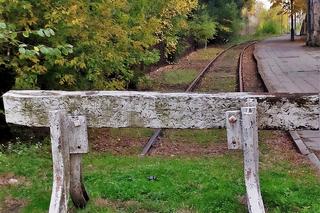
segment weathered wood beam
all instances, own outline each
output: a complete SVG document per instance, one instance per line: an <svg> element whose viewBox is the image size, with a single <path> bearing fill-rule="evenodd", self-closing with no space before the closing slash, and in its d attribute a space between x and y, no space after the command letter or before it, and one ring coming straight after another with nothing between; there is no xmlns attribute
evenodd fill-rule
<svg viewBox="0 0 320 213"><path fill-rule="evenodd" d="M58 110L64 110L73 115L82 115L87 116L88 127L109 127L113 128L128 127L169 128L195 128L199 129L214 128L222 128L226 127L225 116L226 111L240 110L241 102L249 98L256 99L257 103L258 125L260 129L281 129L285 130L300 129L319 129L319 94L265 94L243 93L194 94L186 93L172 93L113 91L87 92L45 91L10 91L3 95L7 123L11 123L29 126L48 127L49 123L48 115L49 111Z"/></svg>
<svg viewBox="0 0 320 213"><path fill-rule="evenodd" d="M82 167L81 163L83 154L88 152L88 141L86 119L84 116L76 116L74 117L68 116L64 110L49 111L50 130L51 136L52 155L53 163L53 184L50 204L49 213L64 213L68 212L68 201L70 196L75 206L79 208L84 208L89 198L82 181Z"/></svg>
<svg viewBox="0 0 320 213"><path fill-rule="evenodd" d="M70 185L70 166L69 145L65 139L66 115L64 111L51 111L48 116L49 116L50 127L51 139L52 150L53 170L53 183L49 213L63 213L68 211L68 204Z"/></svg>
<svg viewBox="0 0 320 213"><path fill-rule="evenodd" d="M242 121L242 134L244 157L244 173L245 181L247 196L247 200L249 213L265 213L265 211L260 189L259 176L259 161L258 138L258 133L256 123L256 107L241 107Z"/></svg>

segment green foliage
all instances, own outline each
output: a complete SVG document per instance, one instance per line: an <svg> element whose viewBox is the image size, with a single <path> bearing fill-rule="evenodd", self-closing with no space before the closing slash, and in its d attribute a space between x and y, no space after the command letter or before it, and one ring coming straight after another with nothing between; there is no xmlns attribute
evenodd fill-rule
<svg viewBox="0 0 320 213"><path fill-rule="evenodd" d="M68 89L126 89L135 78L135 72L142 65L149 65L157 62L160 57L160 52L154 48L157 44L164 43L166 56L176 51L178 40L185 35L188 27L187 19L189 14L198 6L198 0L166 0L161 2L154 0L133 0L119 1L105 0L93 2L81 0L61 1L48 0L40 1L20 1L2 0L0 4L0 26L1 32L0 37L6 37L6 43L1 43L0 53L4 58L7 53L7 46L10 50L10 57L6 60L7 68L17 71L16 88ZM3 31L9 27L13 28L8 31Z"/></svg>
<svg viewBox="0 0 320 213"><path fill-rule="evenodd" d="M211 0L198 2L198 0L133 0L115 1L111 0L91 1L79 0L61 1L49 0L37 1L33 0L25 1L1 0L0 5L0 66L5 66L5 70L16 72L15 88L22 89L38 88L43 89L76 89L80 90L103 89L112 89L119 90L131 88L135 88L141 75L137 74L142 67L157 63L161 56L172 62L186 50L192 37L197 43L205 43L214 37L226 40L238 30L240 18L240 8L245 6L249 8L253 1L233 0Z"/></svg>
<svg viewBox="0 0 320 213"><path fill-rule="evenodd" d="M168 72L164 72L161 76L162 82L166 84L172 84L170 85L179 84L188 84L192 82L195 78L197 74L197 71L193 69L179 69L172 71Z"/></svg>
<svg viewBox="0 0 320 213"><path fill-rule="evenodd" d="M246 206L239 201L245 194L243 175L243 157L241 153L229 152L218 155L198 157L167 156L157 157L117 156L106 153L93 153L85 156L84 165L84 181L91 197L87 207L79 212L208 212L247 212ZM265 205L269 212L318 212L320 187L318 177L308 165L279 159L279 155L284 155L281 151L277 150L278 154L274 153L266 147L261 151L261 178L260 182ZM50 154L49 141L33 145L17 144L0 149L0 175L11 173L20 181L20 185L1 186L0 195L0 208L5 206L5 198L11 197L15 199L28 200L20 212L46 212L49 206L52 181L52 161ZM194 136L183 131L174 137L190 139ZM148 176L157 176L156 181L149 181ZM209 143L209 139L200 142L204 144ZM195 133L195 140L199 139L197 133ZM214 134L207 134L214 139ZM128 131L131 135L134 131ZM265 142L261 142L265 147ZM273 163L268 162L273 159Z"/></svg>
<svg viewBox="0 0 320 213"><path fill-rule="evenodd" d="M267 10L262 8L260 9L261 11L258 18L259 22L259 23L256 34L259 35L264 35L264 34L268 35L273 34L273 35L277 34L281 34L283 29L285 28L287 24L286 19L287 21L287 15L285 14L281 14L281 10L281 8L277 7ZM280 14L282 15L280 17L279 14Z"/></svg>
<svg viewBox="0 0 320 213"><path fill-rule="evenodd" d="M138 90L146 91L151 90L152 86L152 79L151 81L150 77L146 76L142 76L144 77L139 78L137 85Z"/></svg>
<svg viewBox="0 0 320 213"><path fill-rule="evenodd" d="M272 20L266 20L262 25L261 23L259 30L258 28L258 33L267 34L276 34L280 32L279 27L278 29L277 23Z"/></svg>
<svg viewBox="0 0 320 213"><path fill-rule="evenodd" d="M243 1L225 0L207 0L208 6L210 16L215 17L216 22L218 23L217 28L217 34L215 38L220 41L227 41L231 38L230 37L237 33L238 33L239 28L238 30L239 23L241 22L241 8L245 5Z"/></svg>
<svg viewBox="0 0 320 213"><path fill-rule="evenodd" d="M216 23L214 20L214 18L209 15L209 11L205 5L201 5L194 14L192 21L190 21L190 25L189 29L190 31L190 35L198 42L206 43L208 39L211 39L216 33Z"/></svg>

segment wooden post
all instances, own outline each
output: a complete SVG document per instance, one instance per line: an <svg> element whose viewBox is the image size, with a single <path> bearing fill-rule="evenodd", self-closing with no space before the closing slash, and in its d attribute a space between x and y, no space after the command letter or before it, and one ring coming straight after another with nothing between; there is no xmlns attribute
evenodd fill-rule
<svg viewBox="0 0 320 213"><path fill-rule="evenodd" d="M244 156L244 173L246 189L247 195L248 209L250 213L265 213L263 202L260 190L258 167L259 160L258 155L257 127L256 118L256 107L241 107L242 123L242 136Z"/></svg>
<svg viewBox="0 0 320 213"><path fill-rule="evenodd" d="M84 185L82 181L82 167L81 163L82 159L82 154L71 154L70 159L71 168L70 169L70 194L74 205L78 208L83 208L86 206L87 202L89 199L89 197L85 189Z"/></svg>
<svg viewBox="0 0 320 213"><path fill-rule="evenodd" d="M49 213L66 213L68 210L68 204L70 181L70 177L69 146L66 142L65 128L66 120L66 112L59 110L55 111L50 111L49 114L50 129L51 139L52 152L53 168L53 183Z"/></svg>
<svg viewBox="0 0 320 213"><path fill-rule="evenodd" d="M259 168L259 154L258 137L257 112L257 100L255 99L249 98L249 100L248 98L244 104L244 107L246 107L252 111L252 112L255 116L255 124L252 125L253 129L254 142L253 145L255 157L256 170L258 174ZM259 184L259 175L257 180L258 182Z"/></svg>
<svg viewBox="0 0 320 213"><path fill-rule="evenodd" d="M53 186L49 211L49 213L64 213L68 212L68 205L69 193L71 194L71 198L75 206L79 208L84 208L89 198L82 181L82 170L81 165L82 155L88 152L88 142L86 120L85 116L67 116L66 112L61 110L57 111L50 111L49 116L52 149L53 169Z"/></svg>
<svg viewBox="0 0 320 213"><path fill-rule="evenodd" d="M70 192L71 198L74 204L78 208L84 208L89 198L82 181L82 167L81 163L83 154L88 153L89 150L88 145L87 122L85 116L67 116L67 134L70 150Z"/></svg>

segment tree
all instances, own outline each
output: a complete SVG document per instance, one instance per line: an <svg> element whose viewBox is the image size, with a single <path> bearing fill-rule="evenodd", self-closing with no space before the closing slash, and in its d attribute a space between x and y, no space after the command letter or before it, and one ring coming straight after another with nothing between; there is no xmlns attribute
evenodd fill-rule
<svg viewBox="0 0 320 213"><path fill-rule="evenodd" d="M38 76L42 75L48 71L49 64L54 65L56 60L62 60L69 54L73 52L73 46L64 42L62 43L51 43L51 38L55 36L55 31L49 27L41 28L36 25L38 21L33 11L31 3L23 1L2 1L0 5L0 38L0 51L1 57L0 64L2 72L15 72L15 84L14 88L19 89L24 89L39 88Z"/></svg>
<svg viewBox="0 0 320 213"><path fill-rule="evenodd" d="M272 6L273 7L279 7L282 9L282 13L279 14L289 14L291 18L291 39L293 42L295 33L294 28L294 15L295 13L304 12L305 14L306 10L306 6L307 8L306 1L304 0L271 0Z"/></svg>
<svg viewBox="0 0 320 213"><path fill-rule="evenodd" d="M251 9L255 2L254 0L202 0L201 2L208 5L209 15L215 19L216 25L216 32L215 39L219 41L227 42L230 38L235 35L240 31L241 27L242 20L241 16L241 12L243 8Z"/></svg>
<svg viewBox="0 0 320 213"><path fill-rule="evenodd" d="M151 64L159 61L159 51L153 47L160 43L165 43L167 53L175 51L179 37L183 31L188 31L188 16L198 5L198 0L166 0L162 1L150 0L126 0L122 1L104 0L95 1L77 0L64 0L60 1L50 0L39 1L35 0L26 1L4 0L0 2L0 22L10 27L10 31L17 32L17 40L24 46L17 46L12 43L3 43L0 47L0 54L5 58L9 46L10 52L10 58L6 61L17 74L16 87L21 88L64 89L126 89L135 78L135 70L142 64ZM53 32L55 35L46 36ZM21 57L26 55L30 58Z"/></svg>
<svg viewBox="0 0 320 213"><path fill-rule="evenodd" d="M210 16L207 8L206 5L201 5L197 10L197 11L193 13L192 18L189 25L190 35L192 35L194 39L198 42L205 43L205 49L207 46L207 40L213 38L216 33L216 25L217 25L213 17Z"/></svg>

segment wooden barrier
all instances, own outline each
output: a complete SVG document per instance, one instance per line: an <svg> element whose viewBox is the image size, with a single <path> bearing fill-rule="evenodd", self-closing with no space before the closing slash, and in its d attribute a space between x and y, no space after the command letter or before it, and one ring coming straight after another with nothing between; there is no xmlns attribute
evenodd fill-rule
<svg viewBox="0 0 320 213"><path fill-rule="evenodd" d="M84 208L89 198L82 181L81 160L83 154L88 153L88 146L87 127L109 127L113 128L130 127L165 128L183 129L194 128L200 129L213 128L227 128L228 136L228 148L233 149L243 149L244 155L244 173L249 212L258 213L265 212L260 190L259 173L258 129L280 129L284 130L307 129L319 129L319 96L315 94L306 95L298 94L267 94L233 93L205 94L171 93L141 92L116 92L112 91L90 92L36 91L8 91L3 97L7 122L21 125L43 127L50 127L52 148L53 168L53 186L49 213L67 212L67 205L70 194L75 207Z"/></svg>

